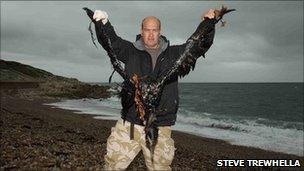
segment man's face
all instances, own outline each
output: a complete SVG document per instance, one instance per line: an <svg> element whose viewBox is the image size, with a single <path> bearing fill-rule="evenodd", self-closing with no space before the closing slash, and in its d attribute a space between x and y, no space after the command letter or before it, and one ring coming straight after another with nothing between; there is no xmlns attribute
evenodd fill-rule
<svg viewBox="0 0 304 171"><path fill-rule="evenodd" d="M157 20L153 18L149 18L144 21L141 31L141 35L144 43L147 48L157 48L158 46L160 34L160 28L159 24Z"/></svg>

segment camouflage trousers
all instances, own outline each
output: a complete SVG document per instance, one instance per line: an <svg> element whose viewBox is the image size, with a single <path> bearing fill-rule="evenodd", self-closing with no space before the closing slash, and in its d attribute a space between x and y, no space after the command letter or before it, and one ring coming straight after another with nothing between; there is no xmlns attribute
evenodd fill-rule
<svg viewBox="0 0 304 171"><path fill-rule="evenodd" d="M122 170L126 169L140 151L143 150L145 161L146 166L150 170L171 170L170 166L172 162L174 155L175 148L173 139L171 137L171 127L169 126L159 127L159 134L158 141L155 148L153 158L153 162L152 164L150 150L146 146L144 127L139 125L134 124L134 139L130 141L130 122L126 121L123 124L123 120L120 119L112 129L110 135L107 140L107 153L105 156L105 163L104 170Z"/></svg>

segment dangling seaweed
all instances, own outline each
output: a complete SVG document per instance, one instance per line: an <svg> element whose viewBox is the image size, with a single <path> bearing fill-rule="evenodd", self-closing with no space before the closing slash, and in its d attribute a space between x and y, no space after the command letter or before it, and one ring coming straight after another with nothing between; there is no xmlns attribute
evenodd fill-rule
<svg viewBox="0 0 304 171"><path fill-rule="evenodd" d="M89 24L88 30L89 30L92 41L96 48L98 49L98 48L95 42L96 39L94 38L93 33L91 28L91 24L94 22L92 20Z"/></svg>
<svg viewBox="0 0 304 171"><path fill-rule="evenodd" d="M137 107L137 112L139 113L140 117L141 120L144 121L144 117L146 113L145 111L145 107L143 103L142 95L142 91L140 86L141 82L141 81L140 77L136 74L134 74L132 78L135 88L135 95L134 100Z"/></svg>

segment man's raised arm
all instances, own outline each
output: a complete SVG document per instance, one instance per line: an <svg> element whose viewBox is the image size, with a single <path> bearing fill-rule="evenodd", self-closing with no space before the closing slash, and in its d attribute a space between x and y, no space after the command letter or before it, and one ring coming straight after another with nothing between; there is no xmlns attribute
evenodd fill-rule
<svg viewBox="0 0 304 171"><path fill-rule="evenodd" d="M123 39L117 35L115 31L108 18L108 14L106 12L98 10L95 10L93 17L93 18L95 21L95 27L97 38L99 43L102 44L103 41L105 41L103 37L103 31L105 31L105 32L109 38L114 51L118 58L118 60L123 61L121 62L126 63L128 59L127 58L127 54L124 52L128 51L126 50L132 46L132 43L128 41ZM104 30L102 29L103 27L104 29Z"/></svg>
<svg viewBox="0 0 304 171"><path fill-rule="evenodd" d="M196 62L197 59L201 56L205 57L205 54L209 49L213 43L215 32L215 26L216 22L214 10L210 9L209 11L202 15L202 20L203 20L199 25L194 33L188 38L187 42L181 45L176 46L176 48L178 48L179 55L178 56L177 55L175 60L177 60L183 55L187 54L187 59L183 61L180 69L178 75L182 77L186 75L190 72L190 69L194 69ZM207 33L200 37L197 37L198 33L202 31L203 29L205 33ZM192 45L194 46L189 47L189 42L193 41L192 40L196 42Z"/></svg>

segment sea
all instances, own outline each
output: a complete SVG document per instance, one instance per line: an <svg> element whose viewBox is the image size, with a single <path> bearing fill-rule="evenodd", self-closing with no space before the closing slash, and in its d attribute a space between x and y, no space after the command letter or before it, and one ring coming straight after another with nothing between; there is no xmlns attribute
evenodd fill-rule
<svg viewBox="0 0 304 171"><path fill-rule="evenodd" d="M303 128L304 117L303 106L303 83L179 83L179 93L180 101L176 124L172 127L173 129L204 137L224 140L232 144L259 148L267 150L274 151L303 156L304 137ZM75 114L91 114L97 119L116 120L120 118L120 110L121 108L120 99L117 95L119 88L115 84L111 84L111 89L112 97L103 100L95 99L66 100L59 102L47 104L57 108L76 110ZM97 83L101 85L109 85L105 83Z"/></svg>

